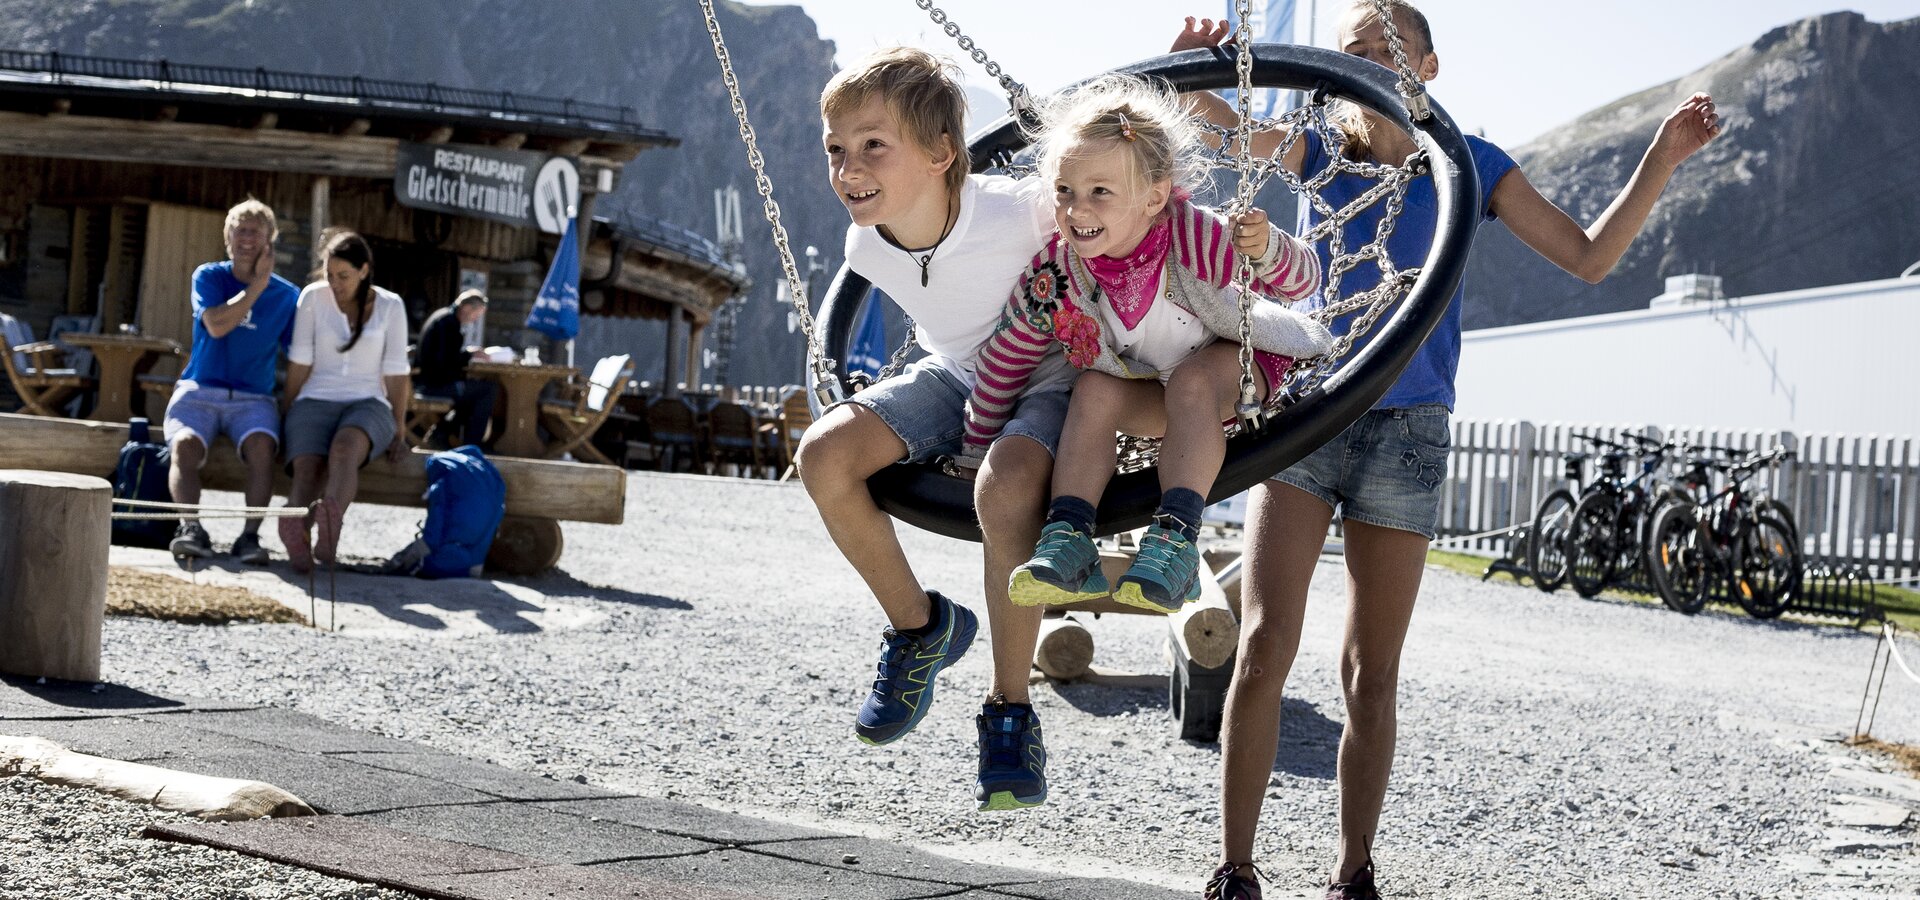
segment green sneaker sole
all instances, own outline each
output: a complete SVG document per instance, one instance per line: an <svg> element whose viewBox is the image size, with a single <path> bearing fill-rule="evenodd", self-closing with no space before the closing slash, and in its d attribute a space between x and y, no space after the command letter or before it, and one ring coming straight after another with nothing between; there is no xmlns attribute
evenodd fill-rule
<svg viewBox="0 0 1920 900"><path fill-rule="evenodd" d="M982 811L1008 811L1033 808L1043 805L1047 799L1044 793L1037 799L1030 801L1025 801L1020 799L1010 791L1000 791L990 795L987 800L980 802L978 809Z"/></svg>
<svg viewBox="0 0 1920 900"><path fill-rule="evenodd" d="M1105 596L1109 593L1106 587L1104 576L1097 573L1089 578L1082 591L1071 591L1042 581L1024 569L1015 569L1009 585L1009 599L1015 606L1028 607L1063 605Z"/></svg>
<svg viewBox="0 0 1920 900"><path fill-rule="evenodd" d="M1198 599L1199 593L1198 584L1183 601L1171 606L1164 606L1145 595L1139 582L1123 581L1112 595L1115 601L1124 605L1153 612L1168 614L1179 611L1186 603Z"/></svg>

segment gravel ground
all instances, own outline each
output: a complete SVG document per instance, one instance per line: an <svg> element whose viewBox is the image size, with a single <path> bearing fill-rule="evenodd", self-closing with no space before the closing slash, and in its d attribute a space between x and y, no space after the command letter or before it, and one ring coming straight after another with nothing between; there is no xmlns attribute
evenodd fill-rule
<svg viewBox="0 0 1920 900"><path fill-rule="evenodd" d="M941 678L941 699L914 736L883 750L853 739L850 720L871 676L882 618L794 485L634 473L624 527L568 524L564 571L518 582L592 614L572 628L540 630L496 612L497 634L435 629L432 588L404 609L412 638L331 634L283 624L198 627L120 618L107 623L106 678L160 694L257 699L518 769L908 842L967 858L1196 887L1217 853L1218 747L1178 741L1161 692L1080 685L1035 688L1049 742L1052 801L1039 811L987 815L972 810L975 704L988 685L989 655L982 644ZM1853 723L1873 639L1842 629L1706 614L1688 619L1657 608L1481 582L1436 569L1429 574L1402 669L1399 757L1375 856L1392 897L1732 897L1912 894L1920 878L1901 874L1914 853L1900 830L1891 848L1835 851L1826 807L1838 796L1826 777L1833 765L1875 765L1810 735L1847 733ZM1336 560L1318 572L1264 817L1258 856L1285 896L1323 882L1334 841L1334 761L1342 714L1334 672L1345 574ZM978 547L902 529L923 581L981 609ZM1161 672L1164 625L1141 617L1108 617L1092 625L1101 667ZM342 549L371 559L409 540L420 511L355 506ZM1919 687L1893 675L1874 732L1884 739L1920 742ZM1871 880L1805 872L1868 863L1881 867ZM213 523L222 546L238 526Z"/></svg>

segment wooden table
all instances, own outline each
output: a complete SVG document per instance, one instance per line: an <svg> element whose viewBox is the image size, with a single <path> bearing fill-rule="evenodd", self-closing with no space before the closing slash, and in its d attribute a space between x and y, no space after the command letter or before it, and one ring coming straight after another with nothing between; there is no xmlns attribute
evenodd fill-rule
<svg viewBox="0 0 1920 900"><path fill-rule="evenodd" d="M132 400L139 392L136 377L148 371L162 354L180 355L182 351L179 344L171 339L125 334L69 332L59 337L62 342L91 350L99 364L98 392L91 419L109 422L128 422L132 414Z"/></svg>
<svg viewBox="0 0 1920 900"><path fill-rule="evenodd" d="M542 458L545 445L538 433L540 393L550 381L568 379L579 373L575 368L563 365L477 362L468 363L466 370L469 377L491 378L500 383L504 397L502 404L504 430L494 443L494 454L528 458Z"/></svg>

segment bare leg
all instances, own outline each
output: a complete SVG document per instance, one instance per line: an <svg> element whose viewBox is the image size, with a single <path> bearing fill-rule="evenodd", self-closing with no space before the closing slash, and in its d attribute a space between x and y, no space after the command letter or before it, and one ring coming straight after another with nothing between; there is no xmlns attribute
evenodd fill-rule
<svg viewBox="0 0 1920 900"><path fill-rule="evenodd" d="M1159 436L1165 431L1164 392L1158 382L1119 378L1089 369L1077 378L1060 442L1059 461L1053 472L1053 497L1068 496L1079 497L1097 506L1117 463L1115 432L1151 437Z"/></svg>
<svg viewBox="0 0 1920 900"><path fill-rule="evenodd" d="M908 447L874 412L854 404L842 404L828 411L805 432L795 455L795 466L834 543L872 591L895 630L907 630L926 626L932 611L931 603L913 572L898 541L891 518L878 507L868 490L867 478L906 456Z"/></svg>
<svg viewBox="0 0 1920 900"><path fill-rule="evenodd" d="M170 495L175 503L198 504L202 494L200 471L206 460L207 446L201 439L190 432L182 432L173 440L170 453L169 484Z"/></svg>
<svg viewBox="0 0 1920 900"><path fill-rule="evenodd" d="M1348 714L1338 756L1341 846L1333 881L1346 882L1368 861L1391 770L1397 727L1396 703L1399 660L1425 567L1428 539L1417 533L1348 521L1345 525L1345 550L1349 575L1349 603L1342 659L1341 678Z"/></svg>
<svg viewBox="0 0 1920 900"><path fill-rule="evenodd" d="M257 432L243 440L240 453L247 470L247 480L245 488L245 504L256 509L266 506L271 500L276 450L276 441L266 434ZM257 534L263 521L259 518L247 518L243 528L243 534Z"/></svg>
<svg viewBox="0 0 1920 900"><path fill-rule="evenodd" d="M994 442L977 476L973 495L983 534L985 596L992 641L994 674L990 697L996 694L1013 703L1029 703L1028 682L1044 609L1014 606L1007 597L1012 570L1030 557L1039 537L1054 460L1043 445L1024 437L1013 436Z"/></svg>
<svg viewBox="0 0 1920 900"><path fill-rule="evenodd" d="M1212 488L1224 458L1226 439L1221 423L1234 415L1241 373L1238 344L1220 340L1197 352L1174 371L1166 387L1165 406L1167 423L1158 463L1162 491L1185 487L1205 497ZM1256 387L1264 392L1264 375L1256 372Z"/></svg>
<svg viewBox="0 0 1920 900"><path fill-rule="evenodd" d="M304 454L291 460L292 476L287 503L289 507L306 508L318 497L320 484L326 473L326 458L316 454ZM312 567L310 540L312 516L282 518L278 524L279 535L287 550L291 566L298 572L310 571Z"/></svg>
<svg viewBox="0 0 1920 900"><path fill-rule="evenodd" d="M330 444L327 465L327 487L324 495L329 505L338 509L336 516L341 515L357 495L358 477L361 465L368 460L372 442L366 432L356 427L344 427L339 430Z"/></svg>
<svg viewBox="0 0 1920 900"><path fill-rule="evenodd" d="M1227 697L1222 736L1222 862L1251 865L1259 814L1277 752L1283 689L1299 645L1309 585L1334 511L1316 496L1289 485L1266 481L1252 490L1246 540L1247 552L1242 582L1242 629L1234 676Z"/></svg>

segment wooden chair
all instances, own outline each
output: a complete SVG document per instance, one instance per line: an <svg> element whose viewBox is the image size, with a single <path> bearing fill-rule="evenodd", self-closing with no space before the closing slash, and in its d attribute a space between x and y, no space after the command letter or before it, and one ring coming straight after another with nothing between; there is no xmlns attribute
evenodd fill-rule
<svg viewBox="0 0 1920 900"><path fill-rule="evenodd" d="M557 458L568 453L600 464L611 465L616 464L590 441L618 405L618 400L632 376L631 356L623 354L598 360L585 385L574 385L575 395L571 401L549 401L541 403L541 420L555 439L546 451L546 458Z"/></svg>
<svg viewBox="0 0 1920 900"><path fill-rule="evenodd" d="M704 433L699 424L699 417L694 404L683 395L674 397L655 397L647 407L646 414L649 444L661 472L673 472L678 462L686 461L689 469L699 467L704 453L703 441Z"/></svg>
<svg viewBox="0 0 1920 900"><path fill-rule="evenodd" d="M0 354L13 388L21 401L18 411L33 415L56 417L61 415L61 407L76 395L95 386L94 380L81 374L72 368L60 368L57 363L63 353L59 346L49 341L34 341L30 327L11 316L0 312L0 331L4 332L7 351Z"/></svg>
<svg viewBox="0 0 1920 900"><path fill-rule="evenodd" d="M449 398L422 394L415 392L409 402L406 418L406 428L409 445L424 447L432 431L454 409L454 402Z"/></svg>
<svg viewBox="0 0 1920 900"><path fill-rule="evenodd" d="M717 473L721 465L747 466L749 477L758 477L773 463L768 451L778 437L778 423L764 420L750 405L721 401L708 410L708 454L710 468Z"/></svg>
<svg viewBox="0 0 1920 900"><path fill-rule="evenodd" d="M806 430L813 422L813 415L808 392L804 387L793 386L786 389L780 400L780 435L782 443L784 472L780 480L789 480L795 473L794 462L800 440Z"/></svg>

